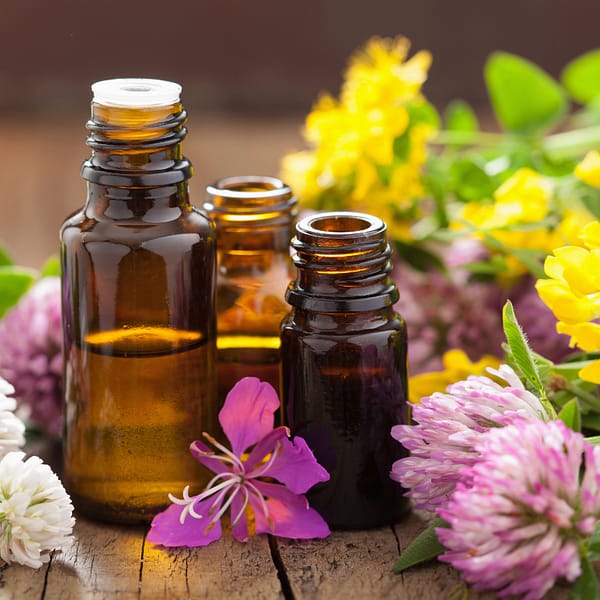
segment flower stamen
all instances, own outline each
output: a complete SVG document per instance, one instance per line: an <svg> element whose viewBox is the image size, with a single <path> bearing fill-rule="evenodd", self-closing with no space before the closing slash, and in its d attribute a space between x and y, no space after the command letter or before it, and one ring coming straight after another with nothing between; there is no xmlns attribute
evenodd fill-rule
<svg viewBox="0 0 600 600"><path fill-rule="evenodd" d="M215 455L211 456L211 458L215 458L219 460L224 460L227 456L232 462L232 464L237 465L240 469L244 469L243 463L235 454L220 443L216 439L206 432L203 432L202 434L204 438L208 440L211 444L220 450L226 457Z"/></svg>
<svg viewBox="0 0 600 600"><path fill-rule="evenodd" d="M254 478L260 477L266 474L270 469L277 459L279 452L281 448L281 443L278 441L268 461L262 465L259 465L257 469L250 474Z"/></svg>

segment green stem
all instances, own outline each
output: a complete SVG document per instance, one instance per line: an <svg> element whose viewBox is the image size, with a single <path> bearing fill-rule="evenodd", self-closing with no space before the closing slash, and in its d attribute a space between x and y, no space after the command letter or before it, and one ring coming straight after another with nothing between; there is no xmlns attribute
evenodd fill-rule
<svg viewBox="0 0 600 600"><path fill-rule="evenodd" d="M496 146L506 142L506 138L505 134L488 132L474 131L456 131L442 130L437 133L435 138L429 142L435 145L473 145Z"/></svg>
<svg viewBox="0 0 600 600"><path fill-rule="evenodd" d="M541 149L557 159L572 157L588 150L597 149L600 145L600 126L582 128L554 134L541 139ZM464 145L496 146L505 145L508 140L520 137L509 133L499 133L479 131L458 131L440 130L436 136L430 143L439 146Z"/></svg>
<svg viewBox="0 0 600 600"><path fill-rule="evenodd" d="M572 394L584 403L588 408L600 413L600 398L581 389L568 383L564 389Z"/></svg>
<svg viewBox="0 0 600 600"><path fill-rule="evenodd" d="M544 150L550 153L556 158L567 158L588 150L597 149L600 145L600 126L593 126L595 127L582 128L555 134L547 137L543 140L543 146Z"/></svg>

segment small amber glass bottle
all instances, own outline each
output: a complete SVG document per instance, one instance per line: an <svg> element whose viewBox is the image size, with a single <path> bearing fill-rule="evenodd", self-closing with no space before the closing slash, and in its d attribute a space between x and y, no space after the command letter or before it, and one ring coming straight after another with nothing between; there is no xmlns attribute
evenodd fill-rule
<svg viewBox="0 0 600 600"><path fill-rule="evenodd" d="M290 188L277 178L260 176L239 176L221 179L207 188L208 196L203 208L215 223L217 236L218 269L216 301L217 305L218 389L221 403L235 382L245 376L254 376L270 383L279 391L279 371L280 323L289 310L284 298L285 291L292 274L292 266L289 249L296 216L296 200Z"/></svg>
<svg viewBox="0 0 600 600"><path fill-rule="evenodd" d="M330 473L330 481L317 486L308 493L309 501L333 528L346 529L370 528L392 523L409 509L401 488L389 476L393 461L405 455L400 444L390 437L391 426L408 421L405 323L393 308L399 294L391 276L390 248L385 237L386 225L379 219L366 214L338 212L317 214L299 221L293 243L297 279L289 285L286 298L293 309L282 325L282 394L291 431L305 439L319 461Z"/></svg>
<svg viewBox="0 0 600 600"><path fill-rule="evenodd" d="M216 431L216 330L214 312L216 257L214 229L207 218L190 205L187 182L191 175L191 164L183 157L181 146L185 133L186 114L179 99L180 85L158 80L128 79L100 81L92 86L94 94L88 141L93 156L83 164L82 175L88 185L88 197L83 209L66 220L61 231L65 384L65 415L64 466L66 484L78 509L93 517L116 522L145 522L168 503L168 492L179 493L187 483L204 484L203 470L188 453L188 445L204 431Z"/></svg>

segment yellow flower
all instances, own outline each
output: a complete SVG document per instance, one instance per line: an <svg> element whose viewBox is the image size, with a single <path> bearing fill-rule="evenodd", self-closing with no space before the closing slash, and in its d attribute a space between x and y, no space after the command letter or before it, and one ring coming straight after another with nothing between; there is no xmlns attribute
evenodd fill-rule
<svg viewBox="0 0 600 600"><path fill-rule="evenodd" d="M421 173L426 157L427 142L434 133L429 116L431 109L421 93L421 86L426 79L431 60L429 52L420 52L407 60L410 43L404 38L386 39L374 38L352 57L345 75L339 100L327 94L321 95L306 120L304 136L311 148L308 152L289 155L282 160L282 177L295 188L301 201L308 206L367 211L386 220L391 235L409 236L406 219L415 217L416 201L424 192Z"/></svg>
<svg viewBox="0 0 600 600"><path fill-rule="evenodd" d="M446 352L442 357L443 371L418 374L409 379L409 402L418 403L421 398L428 396L435 392L444 392L450 384L466 379L470 375L483 375L488 367L497 368L501 361L497 357L486 355L476 362L471 362L465 352L461 350L455 349Z"/></svg>
<svg viewBox="0 0 600 600"><path fill-rule="evenodd" d="M342 101L354 111L367 111L373 108L380 109L409 102L419 94L422 85L426 80L431 63L431 53L422 50L406 62L411 43L403 36L392 39L375 37L368 41L365 47L354 54L347 69L341 95Z"/></svg>
<svg viewBox="0 0 600 600"><path fill-rule="evenodd" d="M584 158L576 167L574 172L577 177L589 185L596 188L600 188L600 152L593 150L588 152Z"/></svg>
<svg viewBox="0 0 600 600"><path fill-rule="evenodd" d="M600 318L600 223L593 221L584 227L580 237L585 246L565 246L555 249L552 256L548 256L544 266L548 279L541 279L536 282L536 288L541 298L551 309L558 321L556 327L558 332L570 336L570 344L588 352L600 350L600 324L593 322ZM578 372L581 378L594 383L600 383L600 361L595 361Z"/></svg>
<svg viewBox="0 0 600 600"><path fill-rule="evenodd" d="M450 225L454 230L461 229L461 221L466 222L477 231L476 235L485 243L490 244L490 237L501 243L506 249L506 261L508 272L505 277L515 277L524 273L527 269L515 256L511 255L511 250L533 250L548 254L557 246L565 243L564 236L569 230L570 221L565 220L563 227L550 228L539 223L549 216L552 206L552 186L545 177L528 168L522 168L517 171L496 190L493 204L483 204L479 202L471 202L465 205L459 219ZM492 251L497 249L492 245Z"/></svg>

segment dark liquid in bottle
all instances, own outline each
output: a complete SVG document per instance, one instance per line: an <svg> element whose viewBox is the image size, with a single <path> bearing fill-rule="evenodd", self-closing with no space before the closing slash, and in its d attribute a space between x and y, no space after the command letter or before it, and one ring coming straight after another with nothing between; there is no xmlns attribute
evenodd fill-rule
<svg viewBox="0 0 600 600"><path fill-rule="evenodd" d="M283 388L288 391L286 413L293 435L299 435L305 439L319 462L330 472L330 481L316 486L307 494L310 504L315 507L334 529L356 529L377 527L393 522L409 510L409 505L400 486L388 477L392 463L406 454L401 445L390 436L392 426L407 420L405 394L406 374L400 370L405 363L405 340L403 331L383 331L353 335L323 336L308 333L302 334L284 326L282 336Z"/></svg>

